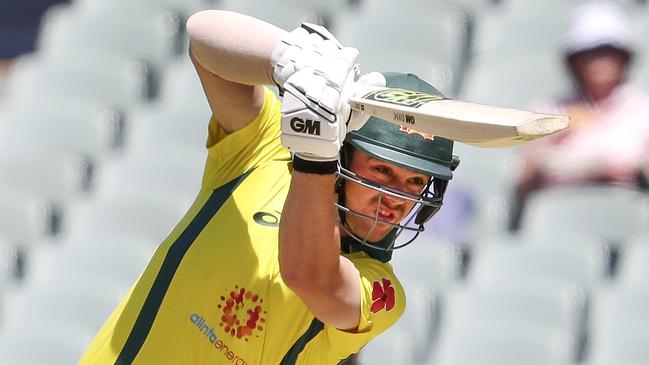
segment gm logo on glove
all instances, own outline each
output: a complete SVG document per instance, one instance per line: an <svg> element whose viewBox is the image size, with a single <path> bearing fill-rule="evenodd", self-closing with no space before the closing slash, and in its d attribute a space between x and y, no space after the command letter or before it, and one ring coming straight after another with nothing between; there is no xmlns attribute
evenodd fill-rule
<svg viewBox="0 0 649 365"><path fill-rule="evenodd" d="M316 120L312 120L308 119L304 120L298 117L293 117L290 122L290 126L292 130L298 133L304 133L312 135L320 135L320 121Z"/></svg>

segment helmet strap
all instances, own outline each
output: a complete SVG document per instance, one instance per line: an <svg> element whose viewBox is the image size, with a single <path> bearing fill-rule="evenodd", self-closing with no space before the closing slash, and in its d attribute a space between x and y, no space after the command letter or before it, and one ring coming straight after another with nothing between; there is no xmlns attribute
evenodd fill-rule
<svg viewBox="0 0 649 365"><path fill-rule="evenodd" d="M351 236L341 237L341 249L344 253L363 252L369 256L384 263L390 261L392 256L392 250L383 250L364 245ZM380 241L371 243L375 246L388 247L396 238L396 229L393 229L389 234Z"/></svg>

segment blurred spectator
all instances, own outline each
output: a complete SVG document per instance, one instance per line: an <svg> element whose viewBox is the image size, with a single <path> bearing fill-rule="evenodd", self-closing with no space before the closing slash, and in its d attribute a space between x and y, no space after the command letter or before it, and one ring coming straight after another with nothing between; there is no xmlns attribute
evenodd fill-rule
<svg viewBox="0 0 649 365"><path fill-rule="evenodd" d="M625 78L634 55L633 38L628 25L629 21L621 10L611 3L590 3L576 9L565 42L565 62L576 86L574 94L568 97L550 101L534 109L550 113L567 114L571 119L571 126L568 130L528 145L523 151L522 156L524 162L516 191L517 205L510 222L510 228L517 229L526 197L535 190L556 186L612 183L633 186L646 181L644 172L649 156L649 95L629 84Z"/></svg>
<svg viewBox="0 0 649 365"><path fill-rule="evenodd" d="M3 82L10 66L11 60L23 54L33 52L40 25L40 21L43 13L51 6L58 3L69 2L69 0L0 0L0 97L3 89Z"/></svg>

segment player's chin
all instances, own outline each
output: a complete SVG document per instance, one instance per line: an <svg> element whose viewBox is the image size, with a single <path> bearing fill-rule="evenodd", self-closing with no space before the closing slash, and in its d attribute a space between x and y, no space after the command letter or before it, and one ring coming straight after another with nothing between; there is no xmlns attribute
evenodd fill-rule
<svg viewBox="0 0 649 365"><path fill-rule="evenodd" d="M394 227L393 225L389 224L379 221L375 222L367 220L362 221L364 222L355 222L359 224L353 224L353 222L349 222L351 228L355 234L361 238L371 242L377 242L381 240L387 236Z"/></svg>

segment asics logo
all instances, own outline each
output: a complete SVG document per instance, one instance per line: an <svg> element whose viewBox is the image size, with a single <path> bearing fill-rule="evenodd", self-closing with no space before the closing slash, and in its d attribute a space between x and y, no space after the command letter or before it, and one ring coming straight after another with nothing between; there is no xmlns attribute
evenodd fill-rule
<svg viewBox="0 0 649 365"><path fill-rule="evenodd" d="M304 120L298 117L293 117L290 122L290 126L292 130L298 133L304 133L312 135L320 135L320 121L316 120L312 120L308 119Z"/></svg>
<svg viewBox="0 0 649 365"><path fill-rule="evenodd" d="M264 226L273 227L279 227L280 217L280 212L276 211L272 212L267 212L261 211L253 214L253 219L256 223Z"/></svg>

